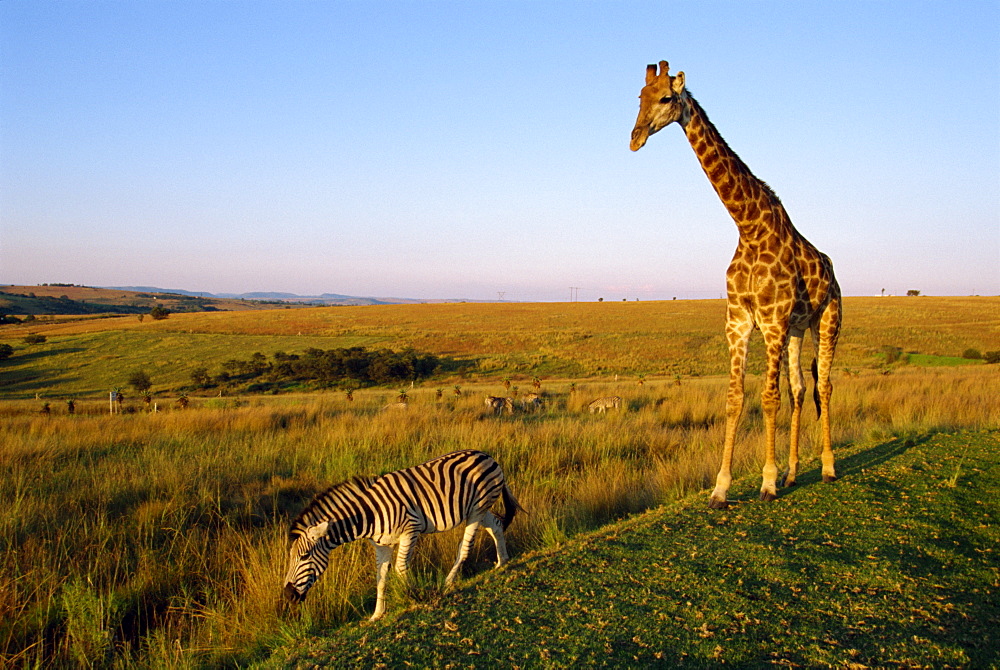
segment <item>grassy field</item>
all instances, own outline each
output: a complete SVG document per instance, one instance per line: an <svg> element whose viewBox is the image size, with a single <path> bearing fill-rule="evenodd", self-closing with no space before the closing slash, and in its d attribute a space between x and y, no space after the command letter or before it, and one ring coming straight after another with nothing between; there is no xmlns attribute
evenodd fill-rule
<svg viewBox="0 0 1000 670"><path fill-rule="evenodd" d="M226 358L248 358L257 350L270 357L274 352L301 353L309 347L325 349L354 346L414 349L470 363L464 378L481 382L511 378L614 379L616 375L672 378L726 374L729 365L723 334L724 300L703 301L398 305L183 314L175 314L165 321L137 320L135 316L72 322L35 322L0 327L0 341L13 345L16 355L0 364L0 398L63 397L96 397L125 384L131 371L144 368L154 383L154 394L175 395L189 385L191 372L202 365L215 374ZM1000 350L1000 298L847 298L845 308L845 327L835 362L838 371L884 367L886 346L909 353L909 365L934 365L974 348L982 353ZM753 340L749 370L759 372L763 363L759 336ZM26 345L21 341L29 332L47 337L44 344Z"/></svg>
<svg viewBox="0 0 1000 670"><path fill-rule="evenodd" d="M337 551L336 560L297 614L287 612L279 601L288 520L316 491L350 476L390 471L460 447L487 449L501 462L527 514L518 518L508 536L515 557L563 546L576 536L618 519L703 490L714 477L722 435L725 379L705 378L682 382L589 382L544 386L548 404L542 413L495 417L484 409L482 395L502 388L485 384L437 399L434 389L414 389L407 412L381 410L396 394L383 388L357 392L352 403L341 394L240 399L197 399L189 409L107 416L102 400L81 401L78 414L38 414L35 401L0 402L0 547L0 658L9 665L58 664L175 667L246 663L278 645L367 617L372 608L372 549L360 542ZM888 376L872 371L842 379L834 397L835 441L848 457L859 447L961 429L988 430L1000 426L1000 379L991 365L954 368L908 368ZM454 532L422 539L416 558L418 597L435 597L442 573L452 560L458 537ZM734 463L745 501L759 483L760 411L752 400ZM626 400L623 412L591 416L584 407L591 398L618 392ZM817 423L809 419L804 427L804 468L816 468ZM491 561L487 551L470 563L469 574L481 572ZM393 612L407 604L406 593L389 599ZM983 489L984 504L997 505L992 492Z"/></svg>
<svg viewBox="0 0 1000 670"><path fill-rule="evenodd" d="M17 351L0 366L5 382L0 421L0 666L211 667L261 662L285 646L269 663L328 662L345 639L375 664L383 652L399 661L407 639L433 635L418 624L383 642L379 628L358 625L371 611L374 594L371 548L358 542L342 549L303 607L291 613L279 601L288 520L321 488L349 477L398 469L454 449L479 448L498 458L525 510L508 533L515 561L508 571L474 578L475 589L441 597L440 582L459 541L454 532L421 539L412 589L396 589L389 602L392 617L444 617L435 630L464 648L427 646L423 657L473 665L485 638L449 635L467 625L449 618L484 583L541 597L501 625L554 630L548 647L529 637L511 653L556 652L556 656L503 661L507 665L569 665L573 658L597 660L590 642L634 619L637 610L615 615L605 608L560 624L552 616L563 608L591 608L588 598L607 601L609 592L649 601L651 592L621 569L638 542L656 548L640 520L681 512L677 535L690 536L691 550L663 546L661 566L687 565L671 589L701 583L698 555L713 556L718 536L795 549L794 560L770 564L758 548L737 562L761 602L777 598L786 609L812 592L787 576L795 569L840 585L827 570L844 569L862 581L815 610L847 618L890 598L870 574L849 563L855 550L825 554L827 540L846 547L860 519L889 518L888 502L926 498L978 500L958 526L952 508L942 502L940 525L955 525L956 552L995 562L995 554L983 553L976 509L997 510L996 488L979 452L995 448L1000 419L1000 376L995 365L939 365L967 348L998 349L996 299L857 301L852 308L857 329L839 365L833 402L834 440L847 477L830 487L813 487L819 430L812 415L803 425L804 484L772 506L752 502L759 486L761 419L754 377L734 465L741 505L722 516L700 511L718 464L724 419L726 378L714 374L721 351L711 342L723 313L719 302L642 303L537 305L424 305L173 316L163 323L127 319L45 324L47 343L27 347L22 325L0 330ZM134 366L148 366L157 385L175 370L179 390L188 366L271 348L293 351L295 342L307 346L406 346L476 361L477 373L408 389L409 411L385 411L397 388L359 389L349 401L343 391L258 397L194 397L185 411L163 396L159 411L108 416L106 389ZM677 607L673 595L641 612L660 621L657 636L691 615L697 645L653 642L642 634L606 659L611 666L633 665L635 656L709 663L724 631L748 629L753 640L726 659L750 664L766 639L793 640L777 661L839 665L853 647L857 666L870 665L876 648L834 632L836 653L816 649L823 618L805 608L767 619L721 590L705 592L706 584ZM507 394L500 381L507 374L527 392L538 360L587 374L543 377L544 411L497 417L485 410L482 396ZM878 626L914 630L918 608L938 618L945 605L969 616L994 612L915 588L901 593L914 610L891 609ZM658 510L611 529L625 544L608 585L594 579L602 565L579 561L595 551L588 532L645 510ZM930 539L892 521L892 538L867 551L881 567L910 535L909 556L931 553ZM919 563L947 569L947 580L996 596L996 580L973 563ZM879 354L886 345L920 353L937 363L886 364ZM940 651L941 664L973 665L986 657L962 645ZM586 402L611 393L624 397L623 411L591 416ZM878 310L892 308L894 317L923 325L882 337ZM551 584L531 566L557 563L575 556ZM466 574L479 576L492 560L482 543ZM798 500L808 515L796 524L774 521ZM888 648L905 666L916 648L893 641ZM813 503L811 496L844 490L842 505ZM793 615L808 622L808 635L780 629ZM679 352L693 371L672 373L670 352ZM117 343L117 357L91 362L108 342ZM934 436L979 430L962 444ZM756 562L782 572L780 578L750 571ZM60 401L77 388L75 414ZM331 632L332 643L309 641L319 631ZM919 467L897 458L926 453ZM35 392L51 404L43 415ZM861 495L862 485L884 496Z"/></svg>

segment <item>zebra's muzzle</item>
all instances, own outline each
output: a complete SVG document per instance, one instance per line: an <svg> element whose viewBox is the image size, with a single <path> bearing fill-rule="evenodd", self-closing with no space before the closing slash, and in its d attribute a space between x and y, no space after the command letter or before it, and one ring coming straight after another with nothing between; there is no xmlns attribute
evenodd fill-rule
<svg viewBox="0 0 1000 670"><path fill-rule="evenodd" d="M287 600L294 604L299 604L305 600L306 594L304 593L300 593L291 583L287 583L284 588L284 593Z"/></svg>

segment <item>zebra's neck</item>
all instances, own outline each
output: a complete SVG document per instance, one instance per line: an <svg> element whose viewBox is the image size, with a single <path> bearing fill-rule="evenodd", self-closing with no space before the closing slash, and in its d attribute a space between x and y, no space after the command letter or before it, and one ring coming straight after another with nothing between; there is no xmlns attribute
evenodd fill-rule
<svg viewBox="0 0 1000 670"><path fill-rule="evenodd" d="M369 491L375 479L359 477L337 485L318 495L298 516L293 522L291 528L292 536L302 533L308 528L329 521L331 536L340 544L372 536L374 519Z"/></svg>

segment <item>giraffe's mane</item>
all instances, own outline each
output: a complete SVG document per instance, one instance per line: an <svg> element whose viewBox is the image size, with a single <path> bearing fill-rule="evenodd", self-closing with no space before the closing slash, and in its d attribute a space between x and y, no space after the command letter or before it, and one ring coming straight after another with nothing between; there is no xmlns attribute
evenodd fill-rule
<svg viewBox="0 0 1000 670"><path fill-rule="evenodd" d="M698 111L704 121L704 125L712 130L722 148L737 161L738 164L746 174L759 184L769 198L776 204L781 204L780 199L772 188L763 180L756 176L738 154L730 146L719 130L710 119L705 110L685 86L685 91L692 104Z"/></svg>
<svg viewBox="0 0 1000 670"><path fill-rule="evenodd" d="M354 498L361 495L371 488L376 478L365 476L356 476L344 482L335 485L316 495L310 502L292 521L289 533L289 540L293 541L303 530L313 524L317 516L316 512L324 505L325 501L334 496L341 498Z"/></svg>

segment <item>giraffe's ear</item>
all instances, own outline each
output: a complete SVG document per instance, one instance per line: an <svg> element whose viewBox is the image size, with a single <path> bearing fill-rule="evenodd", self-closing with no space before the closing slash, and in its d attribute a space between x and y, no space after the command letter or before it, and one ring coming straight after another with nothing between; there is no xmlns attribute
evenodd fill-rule
<svg viewBox="0 0 1000 670"><path fill-rule="evenodd" d="M675 95L680 95L683 91L685 87L685 76L683 71L679 71L673 78L672 85L672 89Z"/></svg>

